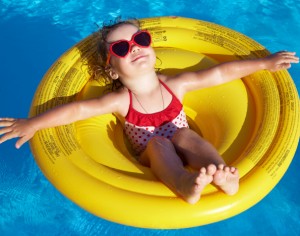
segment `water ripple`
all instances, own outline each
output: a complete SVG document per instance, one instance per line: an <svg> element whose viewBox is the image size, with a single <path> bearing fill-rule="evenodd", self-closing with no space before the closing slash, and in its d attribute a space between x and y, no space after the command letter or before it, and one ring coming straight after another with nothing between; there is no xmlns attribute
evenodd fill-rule
<svg viewBox="0 0 300 236"><path fill-rule="evenodd" d="M205 5L202 1L192 1L174 0L171 3L166 1L156 0L125 1L113 0L108 1L96 0L92 1L88 0L83 0L79 1L73 0L58 0L54 1L38 0L34 1L22 0L18 1L2 0L0 14L4 20L19 15L25 15L32 18L39 17L51 19L52 23L64 29L73 29L80 35L78 40L88 35L96 30L95 23L100 26L105 21L112 20L120 15L125 18L132 17L138 18L168 15L177 15L201 19L215 22L238 30L251 36L256 34L258 26L267 28L264 34L268 32L277 36L274 31L289 29L289 33L294 35L299 35L299 29L293 34L295 29L290 30L285 24L293 22L296 24L298 20L300 5L299 1L285 0L281 1L279 5L277 0L261 0L254 4L250 1L246 0L239 0L224 4L219 0L206 1ZM266 24L268 22L272 23L270 25Z"/></svg>

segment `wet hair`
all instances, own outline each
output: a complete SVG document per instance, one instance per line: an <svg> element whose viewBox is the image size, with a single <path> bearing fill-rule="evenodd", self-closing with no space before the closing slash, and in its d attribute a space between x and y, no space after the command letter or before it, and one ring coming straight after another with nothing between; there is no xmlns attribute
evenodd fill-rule
<svg viewBox="0 0 300 236"><path fill-rule="evenodd" d="M110 65L106 65L107 58L108 54L107 47L107 37L109 33L113 31L119 27L123 25L132 25L140 29L140 24L138 20L134 19L126 20L122 20L119 18L113 22L104 26L96 32L98 40L96 60L96 65L93 66L93 78L97 80L104 80L105 83L110 91L114 91L122 87L123 87L123 85L119 79L112 79L110 74L112 69Z"/></svg>

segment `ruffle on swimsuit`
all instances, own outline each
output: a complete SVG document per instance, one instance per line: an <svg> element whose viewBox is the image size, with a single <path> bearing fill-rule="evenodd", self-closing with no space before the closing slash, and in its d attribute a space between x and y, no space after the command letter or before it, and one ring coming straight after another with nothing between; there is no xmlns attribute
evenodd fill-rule
<svg viewBox="0 0 300 236"><path fill-rule="evenodd" d="M133 148L137 155L144 151L149 140L156 136L167 137L165 138L171 139L178 128L188 127L188 125L185 113L184 113L182 104L169 88L161 81L160 82L172 96L171 103L162 111L150 114L145 114L138 111L133 108L132 103L132 93L129 89L130 103L129 110L127 115L125 118L125 132Z"/></svg>

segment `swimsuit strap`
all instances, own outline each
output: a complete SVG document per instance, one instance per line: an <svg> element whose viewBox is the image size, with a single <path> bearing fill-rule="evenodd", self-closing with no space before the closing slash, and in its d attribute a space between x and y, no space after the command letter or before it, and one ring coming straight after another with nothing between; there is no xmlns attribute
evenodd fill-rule
<svg viewBox="0 0 300 236"><path fill-rule="evenodd" d="M128 89L129 97L130 100L129 105L129 109L133 109L132 102L132 94L131 90Z"/></svg>
<svg viewBox="0 0 300 236"><path fill-rule="evenodd" d="M176 96L172 91L163 81L159 80L160 82L164 87L173 97L178 98Z"/></svg>
<svg viewBox="0 0 300 236"><path fill-rule="evenodd" d="M163 111L172 104L176 101L177 104L181 104L180 100L177 97L172 91L163 81L159 80L160 84L162 84L165 89L171 94L172 98L171 102ZM129 88L128 90L129 98L130 99L129 108L128 112L126 116L126 118L128 114L133 111L136 112L140 113L135 108L133 108L133 103L132 105L133 97L132 92ZM145 113L141 113L141 114L147 115L145 114ZM148 115L150 114L146 114Z"/></svg>
<svg viewBox="0 0 300 236"><path fill-rule="evenodd" d="M162 84L164 87L172 96L178 98L176 96L172 91L163 81L159 80L160 84ZM128 89L130 101L130 106L132 106L132 91L129 89Z"/></svg>

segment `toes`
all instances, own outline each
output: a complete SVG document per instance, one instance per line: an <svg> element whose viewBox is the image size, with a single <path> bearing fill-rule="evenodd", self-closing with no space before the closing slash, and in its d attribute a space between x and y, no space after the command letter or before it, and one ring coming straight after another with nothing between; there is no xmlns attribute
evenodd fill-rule
<svg viewBox="0 0 300 236"><path fill-rule="evenodd" d="M208 166L207 169L207 174L210 175L214 175L217 169L215 165L212 164Z"/></svg>
<svg viewBox="0 0 300 236"><path fill-rule="evenodd" d="M236 167L232 173L233 173L233 174L238 176L239 174L238 169Z"/></svg>
<svg viewBox="0 0 300 236"><path fill-rule="evenodd" d="M196 179L198 180L204 177L205 175L205 173L200 173Z"/></svg>
<svg viewBox="0 0 300 236"><path fill-rule="evenodd" d="M220 171L235 173L237 169L234 167L225 166L224 164L220 164L217 166L217 170L222 170Z"/></svg>
<svg viewBox="0 0 300 236"><path fill-rule="evenodd" d="M223 170L224 168L224 164L219 164L218 167L219 170Z"/></svg>
<svg viewBox="0 0 300 236"><path fill-rule="evenodd" d="M206 169L207 168L204 167L200 168L200 173L206 174Z"/></svg>
<svg viewBox="0 0 300 236"><path fill-rule="evenodd" d="M196 190L200 188L201 186L202 180L204 175L202 174L200 174L194 181L194 187L193 185L194 189L195 190Z"/></svg>

